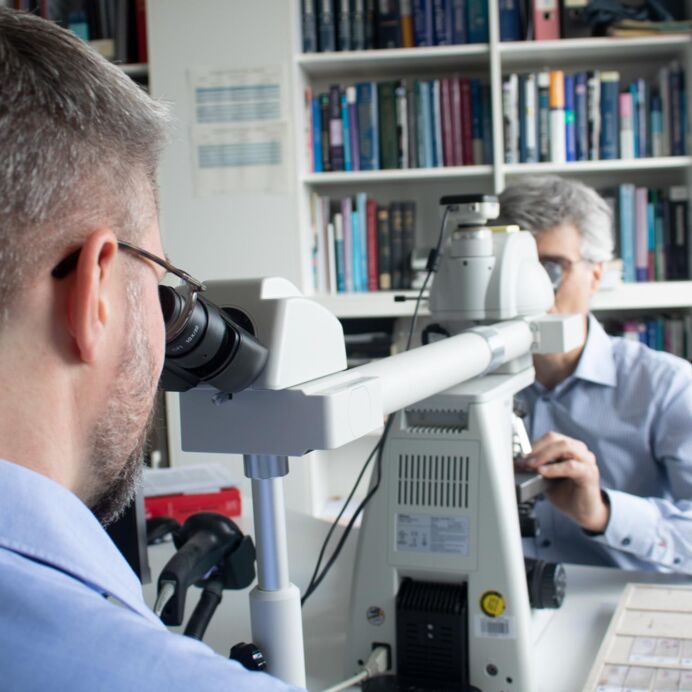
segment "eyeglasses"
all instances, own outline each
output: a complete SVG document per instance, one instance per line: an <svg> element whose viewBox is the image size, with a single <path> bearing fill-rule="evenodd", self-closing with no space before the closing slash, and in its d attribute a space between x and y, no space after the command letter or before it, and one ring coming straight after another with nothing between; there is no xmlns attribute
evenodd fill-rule
<svg viewBox="0 0 692 692"><path fill-rule="evenodd" d="M554 292L558 292L565 274L568 274L576 264L585 263L590 263L590 261L585 259L573 260L559 256L541 256L539 260L549 276Z"/></svg>
<svg viewBox="0 0 692 692"><path fill-rule="evenodd" d="M167 343L178 337L187 324L197 302L197 294L206 290L206 285L164 259L126 241L118 240L118 247L150 261L164 268L168 274L172 274L182 280L183 285L174 289L166 285L159 285L159 294L166 327L166 337ZM81 250L79 248L60 261L53 269L51 273L54 278L61 279L65 277L75 270Z"/></svg>

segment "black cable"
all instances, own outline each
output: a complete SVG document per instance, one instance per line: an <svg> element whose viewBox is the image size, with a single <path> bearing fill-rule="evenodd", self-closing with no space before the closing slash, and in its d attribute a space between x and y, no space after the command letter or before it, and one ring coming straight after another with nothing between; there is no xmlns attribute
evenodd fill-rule
<svg viewBox="0 0 692 692"><path fill-rule="evenodd" d="M324 579L339 555L356 521L379 488L382 475L382 455L387 437L393 423L395 414L391 414L386 422L382 435L363 466L349 495L336 518L333 522L322 545L314 571L309 583L301 599L302 606ZM339 521L356 491L368 466L375 452L377 451L376 480L372 487L353 514L331 556L318 576L319 569L328 544ZM405 348L405 352L410 349L420 306L427 285L439 261L449 207L445 207L434 255L429 262L426 277L418 293Z"/></svg>

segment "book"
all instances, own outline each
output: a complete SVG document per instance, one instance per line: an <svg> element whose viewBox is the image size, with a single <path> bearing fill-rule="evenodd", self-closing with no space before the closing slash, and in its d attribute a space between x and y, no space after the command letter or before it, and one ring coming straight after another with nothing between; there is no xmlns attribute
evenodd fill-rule
<svg viewBox="0 0 692 692"><path fill-rule="evenodd" d="M620 255L623 262L623 282L633 282L636 280L635 263L635 244L634 240L635 226L635 185L628 183L624 183L619 186L618 206L619 216L619 239Z"/></svg>
<svg viewBox="0 0 692 692"><path fill-rule="evenodd" d="M355 289L363 292L368 291L368 267L369 263L368 256L369 249L368 244L367 209L367 195L363 192L356 193L356 207L358 219L359 243L358 245L360 253L358 258L359 262L359 284Z"/></svg>
<svg viewBox="0 0 692 692"><path fill-rule="evenodd" d="M570 74L564 74L564 107L565 129L565 160L569 162L576 160L576 140L575 117L575 83L574 76Z"/></svg>
<svg viewBox="0 0 692 692"><path fill-rule="evenodd" d="M365 26L365 0L353 0L353 4L351 26L351 42L353 50L362 50L366 48L365 33L366 33Z"/></svg>
<svg viewBox="0 0 692 692"><path fill-rule="evenodd" d="M379 280L379 288L382 290L389 290L392 288L391 283L391 243L389 225L389 209L384 206L379 206L377 211L378 233L378 258Z"/></svg>
<svg viewBox="0 0 692 692"><path fill-rule="evenodd" d="M635 233L635 279L639 282L643 282L649 280L649 257L648 259L649 243L647 201L648 192L646 188L638 187L635 190L635 215L634 219Z"/></svg>
<svg viewBox="0 0 692 692"><path fill-rule="evenodd" d="M416 83L417 90L416 97L418 105L417 116L417 122L418 128L417 132L419 165L428 168L432 168L434 164L433 137L433 119L431 97L431 86L429 82L424 80L418 80Z"/></svg>
<svg viewBox="0 0 692 692"><path fill-rule="evenodd" d="M589 159L589 134L587 73L583 71L575 74L574 90L575 96L575 120L576 142L576 161L585 161Z"/></svg>
<svg viewBox="0 0 692 692"><path fill-rule="evenodd" d="M546 162L551 160L550 151L550 76L549 72L541 72L537 74L538 107L538 151L539 161Z"/></svg>
<svg viewBox="0 0 692 692"><path fill-rule="evenodd" d="M551 161L555 163L564 163L566 160L566 134L564 80L564 72L555 70L550 72L550 135Z"/></svg>
<svg viewBox="0 0 692 692"><path fill-rule="evenodd" d="M532 0L533 12L534 41L553 40L560 38L560 18L558 0Z"/></svg>
<svg viewBox="0 0 692 692"><path fill-rule="evenodd" d="M452 10L452 42L456 45L466 44L468 41L466 4L466 0L451 0Z"/></svg>
<svg viewBox="0 0 692 692"><path fill-rule="evenodd" d="M407 117L408 149L408 168L415 168L420 165L418 159L417 120L417 109L416 96L413 82L406 82Z"/></svg>
<svg viewBox="0 0 692 692"><path fill-rule="evenodd" d="M651 135L650 152L652 157L659 157L664 155L662 112L662 104L660 96L658 92L653 92L650 101L651 104L650 109Z"/></svg>
<svg viewBox="0 0 692 692"><path fill-rule="evenodd" d="M445 78L440 80L440 96L442 128L443 152L443 162L444 166L455 166L454 159L453 125L452 112L451 79Z"/></svg>
<svg viewBox="0 0 692 692"><path fill-rule="evenodd" d="M452 9L451 0L432 0L433 10L433 37L434 45L450 45L453 43L452 30L453 21L452 20Z"/></svg>
<svg viewBox="0 0 692 692"><path fill-rule="evenodd" d="M403 288L402 278L403 248L403 211L401 202L392 202L390 205L390 236L391 258L392 289L399 290Z"/></svg>
<svg viewBox="0 0 692 692"><path fill-rule="evenodd" d="M398 0L377 0L377 47L382 49L387 48L398 48L402 46L400 14L399 9Z"/></svg>
<svg viewBox="0 0 692 692"><path fill-rule="evenodd" d="M336 25L334 9L334 0L317 0L318 4L318 44L320 52L328 52L336 50Z"/></svg>
<svg viewBox="0 0 692 692"><path fill-rule="evenodd" d="M379 145L379 127L377 86L375 82L362 82L356 84L357 112L360 170L380 170Z"/></svg>
<svg viewBox="0 0 692 692"><path fill-rule="evenodd" d="M669 70L667 66L664 66L659 69L658 76L658 91L661 101L661 124L662 132L661 136L662 150L662 156L671 156L671 114L669 84Z"/></svg>
<svg viewBox="0 0 692 692"><path fill-rule="evenodd" d="M351 198L348 197L341 200L341 211L343 222L343 244L344 266L344 278L345 292L354 292L354 264L353 259L354 251L353 244L354 244L352 223L353 211Z"/></svg>
<svg viewBox="0 0 692 692"><path fill-rule="evenodd" d="M407 48L415 47L414 24L413 19L412 0L399 0L400 21L401 35L401 43L402 47Z"/></svg>
<svg viewBox="0 0 692 692"><path fill-rule="evenodd" d="M463 146L462 123L463 116L461 98L461 86L459 78L449 78L451 103L451 126L452 148L452 166L462 166L464 161L463 156Z"/></svg>
<svg viewBox="0 0 692 692"><path fill-rule="evenodd" d="M671 155L684 155L686 152L685 140L686 136L686 100L685 75L682 67L679 62L675 61L671 65L669 70L670 88L670 112L671 110L670 130L671 140L670 149Z"/></svg>
<svg viewBox="0 0 692 692"><path fill-rule="evenodd" d="M323 171L332 171L330 155L331 151L330 132L330 97L328 93L323 93L319 95L320 103L320 113L321 133L320 137L322 164Z"/></svg>
<svg viewBox="0 0 692 692"><path fill-rule="evenodd" d="M343 217L341 213L335 213L334 218L336 275L337 279L337 293L346 293L345 270L344 235Z"/></svg>
<svg viewBox="0 0 692 692"><path fill-rule="evenodd" d="M518 77L516 74L506 75L503 81L503 114L504 152L504 159L506 164L512 164L520 162L518 142L519 137L518 98Z"/></svg>
<svg viewBox="0 0 692 692"><path fill-rule="evenodd" d="M434 45L433 21L433 9L432 0L412 0L413 6L413 14L414 40L415 46L430 46Z"/></svg>
<svg viewBox="0 0 692 692"><path fill-rule="evenodd" d="M322 142L321 111L320 100L318 96L313 96L311 100L311 113L312 135L312 167L314 172L323 172Z"/></svg>
<svg viewBox="0 0 692 692"><path fill-rule="evenodd" d="M461 129L462 139L463 165L474 165L473 142L473 115L471 99L471 89L470 80L466 78L459 79L461 95L462 125Z"/></svg>
<svg viewBox="0 0 692 692"><path fill-rule="evenodd" d="M356 87L349 85L346 89L346 96L348 107L348 113L350 148L352 170L356 171L361 170L360 162L359 127L358 120L357 97Z"/></svg>
<svg viewBox="0 0 692 692"><path fill-rule="evenodd" d="M344 150L344 135L342 118L341 95L341 90L339 85L331 85L329 93L329 158L332 171L343 171L345 167Z"/></svg>
<svg viewBox="0 0 692 692"><path fill-rule="evenodd" d="M600 104L601 88L600 71L596 70L588 73L587 85L588 113L589 160L600 160L601 117L601 108Z"/></svg>
<svg viewBox="0 0 692 692"><path fill-rule="evenodd" d="M441 99L440 94L440 80L433 80L431 83L432 88L431 92L433 119L434 167L440 167L444 166L443 155L443 149L442 128L440 104Z"/></svg>
<svg viewBox="0 0 692 692"><path fill-rule="evenodd" d="M632 94L628 92L619 94L620 148L620 158L625 159L634 158L635 154L634 141L634 132L632 118Z"/></svg>
<svg viewBox="0 0 692 692"><path fill-rule="evenodd" d="M415 245L416 205L415 201L404 201L402 204L402 264L401 268L402 278L402 288L411 288L412 278L412 272L411 261Z"/></svg>
<svg viewBox="0 0 692 692"><path fill-rule="evenodd" d="M409 167L409 128L408 119L409 115L408 102L408 92L406 79L397 82L395 91L396 107L396 134L398 154L398 168L405 169Z"/></svg>
<svg viewBox="0 0 692 692"><path fill-rule="evenodd" d="M347 96L344 90L341 90L340 98L341 100L341 116L343 136L344 166L344 171L353 171L352 154L352 146L350 122L350 117Z"/></svg>
<svg viewBox="0 0 692 692"><path fill-rule="evenodd" d="M600 75L601 88L600 97L601 128L600 137L600 158L604 160L619 159L619 86L620 76L618 71L602 71Z"/></svg>
<svg viewBox="0 0 692 692"><path fill-rule="evenodd" d="M338 4L337 31L337 42L339 51L349 51L353 49L352 34L352 29L351 4L350 0L336 0Z"/></svg>
<svg viewBox="0 0 692 692"><path fill-rule="evenodd" d="M468 21L467 26L467 31L468 43L487 43L489 34L488 13L488 0L466 0Z"/></svg>
<svg viewBox="0 0 692 692"><path fill-rule="evenodd" d="M386 81L377 83L378 95L378 109L380 152L380 169L395 169L399 167L399 151L397 135L397 114L396 93L397 83L393 81Z"/></svg>
<svg viewBox="0 0 692 692"><path fill-rule="evenodd" d="M500 41L517 41L522 40L521 14L519 5L520 0L499 0L500 30Z"/></svg>
<svg viewBox="0 0 692 692"><path fill-rule="evenodd" d="M353 282L353 286L352 290L355 292L362 292L364 283L367 281L367 277L362 275L362 259L364 252L360 224L360 218L357 209L353 209L351 213L351 238L352 242L351 247L351 259Z"/></svg>
<svg viewBox="0 0 692 692"><path fill-rule="evenodd" d="M650 145L649 129L647 124L648 120L648 111L647 104L649 99L648 94L649 90L646 81L642 78L636 80L637 88L637 127L638 131L639 157L645 157L651 155L650 151L651 143Z"/></svg>
<svg viewBox="0 0 692 692"><path fill-rule="evenodd" d="M379 286L379 270L378 263L379 259L378 248L377 206L377 202L369 198L366 202L367 251L367 287L368 291L377 291Z"/></svg>

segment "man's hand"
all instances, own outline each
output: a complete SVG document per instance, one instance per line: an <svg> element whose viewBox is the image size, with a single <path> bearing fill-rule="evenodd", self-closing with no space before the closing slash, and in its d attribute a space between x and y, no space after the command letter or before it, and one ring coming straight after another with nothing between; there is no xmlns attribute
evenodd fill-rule
<svg viewBox="0 0 692 692"><path fill-rule="evenodd" d="M595 456L583 442L554 432L549 432L534 442L532 452L519 463L520 467L526 470L533 470L545 478L558 480L546 494L553 505L578 523L582 528L599 533L604 532L608 522L610 510L601 492L599 481L600 476Z"/></svg>

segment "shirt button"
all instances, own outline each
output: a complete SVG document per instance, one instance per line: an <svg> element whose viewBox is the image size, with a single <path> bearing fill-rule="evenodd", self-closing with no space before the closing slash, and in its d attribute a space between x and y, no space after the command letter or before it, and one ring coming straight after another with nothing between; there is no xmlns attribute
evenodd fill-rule
<svg viewBox="0 0 692 692"><path fill-rule="evenodd" d="M630 545L631 541L632 540L628 537L626 537L621 541L621 545L626 546Z"/></svg>
<svg viewBox="0 0 692 692"><path fill-rule="evenodd" d="M676 557L675 559L674 557L673 563L676 564L676 565L681 563L681 559L680 557Z"/></svg>
<svg viewBox="0 0 692 692"><path fill-rule="evenodd" d="M551 541L547 539L545 540L543 540L541 545L545 548L550 547L551 543Z"/></svg>

